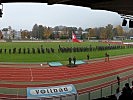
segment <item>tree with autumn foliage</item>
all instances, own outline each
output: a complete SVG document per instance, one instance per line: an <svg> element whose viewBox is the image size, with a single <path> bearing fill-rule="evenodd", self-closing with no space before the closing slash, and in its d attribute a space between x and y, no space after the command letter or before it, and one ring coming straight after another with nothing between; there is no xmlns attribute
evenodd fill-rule
<svg viewBox="0 0 133 100"><path fill-rule="evenodd" d="M89 30L88 36L89 38L94 37L96 37L95 29L91 28Z"/></svg>
<svg viewBox="0 0 133 100"><path fill-rule="evenodd" d="M30 32L28 30L25 30L21 31L21 39L30 39L31 35L30 37Z"/></svg>
<svg viewBox="0 0 133 100"><path fill-rule="evenodd" d="M123 26L118 25L117 27L116 25L117 35L118 36L123 36L124 32L123 28L121 27Z"/></svg>
<svg viewBox="0 0 133 100"><path fill-rule="evenodd" d="M44 33L43 34L44 38L48 39L52 33L52 28L48 27L44 27Z"/></svg>
<svg viewBox="0 0 133 100"><path fill-rule="evenodd" d="M106 28L102 27L100 29L100 39L106 40L107 39Z"/></svg>

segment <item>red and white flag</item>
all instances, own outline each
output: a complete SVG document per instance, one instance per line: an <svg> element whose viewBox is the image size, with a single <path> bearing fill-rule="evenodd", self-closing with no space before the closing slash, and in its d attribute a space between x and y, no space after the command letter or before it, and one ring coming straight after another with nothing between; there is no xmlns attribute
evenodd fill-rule
<svg viewBox="0 0 133 100"><path fill-rule="evenodd" d="M81 41L77 39L76 35L73 33L72 34L72 42L76 42L80 43Z"/></svg>

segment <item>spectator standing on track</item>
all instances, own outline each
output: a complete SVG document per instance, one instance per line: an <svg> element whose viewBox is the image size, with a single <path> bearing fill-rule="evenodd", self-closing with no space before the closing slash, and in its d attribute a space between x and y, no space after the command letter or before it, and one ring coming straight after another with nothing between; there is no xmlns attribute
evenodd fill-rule
<svg viewBox="0 0 133 100"><path fill-rule="evenodd" d="M109 63L109 55L106 51L105 56L105 62L107 62L108 61Z"/></svg>
<svg viewBox="0 0 133 100"><path fill-rule="evenodd" d="M88 53L87 55L87 60L91 59L90 58L90 55Z"/></svg>
<svg viewBox="0 0 133 100"><path fill-rule="evenodd" d="M76 57L74 55L73 60L75 66L76 61Z"/></svg>
<svg viewBox="0 0 133 100"><path fill-rule="evenodd" d="M68 60L69 60L69 65L71 65L71 62L72 60L70 56Z"/></svg>

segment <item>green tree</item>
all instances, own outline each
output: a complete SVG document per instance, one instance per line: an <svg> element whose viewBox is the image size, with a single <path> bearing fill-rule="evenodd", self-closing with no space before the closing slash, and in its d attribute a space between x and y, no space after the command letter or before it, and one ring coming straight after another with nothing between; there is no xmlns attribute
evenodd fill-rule
<svg viewBox="0 0 133 100"><path fill-rule="evenodd" d="M113 29L113 25L109 24L106 26L106 29L107 39L112 39L113 38L113 34L112 29Z"/></svg>
<svg viewBox="0 0 133 100"><path fill-rule="evenodd" d="M38 36L38 26L39 25L35 24L32 29L32 38L37 38Z"/></svg>
<svg viewBox="0 0 133 100"><path fill-rule="evenodd" d="M113 31L113 37L118 36L118 33L117 28L114 28Z"/></svg>
<svg viewBox="0 0 133 100"><path fill-rule="evenodd" d="M38 26L38 31L37 35L38 39L42 39L43 37L44 29L45 28L41 25Z"/></svg>

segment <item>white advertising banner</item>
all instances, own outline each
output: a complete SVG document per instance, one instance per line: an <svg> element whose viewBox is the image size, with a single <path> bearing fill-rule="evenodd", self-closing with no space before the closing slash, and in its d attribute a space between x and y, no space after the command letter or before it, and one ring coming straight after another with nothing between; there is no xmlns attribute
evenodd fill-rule
<svg viewBox="0 0 133 100"><path fill-rule="evenodd" d="M27 88L27 97L28 99L41 98L46 98L56 96L58 96L70 94L77 94L77 92L74 86L75 85L69 84L67 85L56 86L44 87L37 87Z"/></svg>

